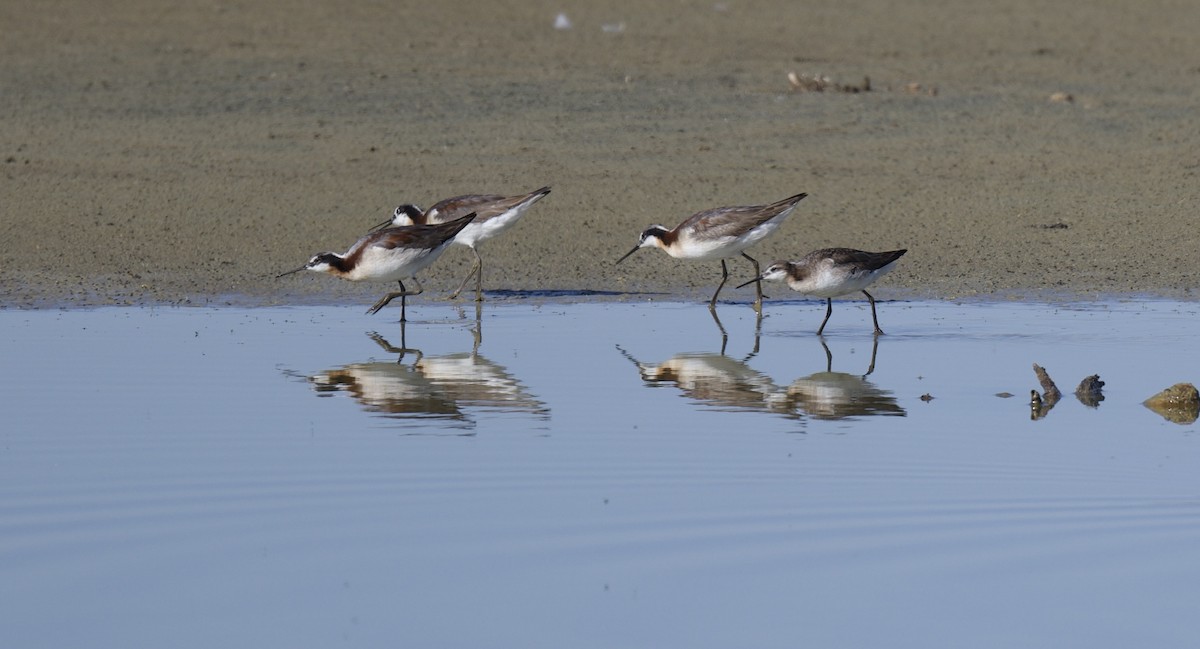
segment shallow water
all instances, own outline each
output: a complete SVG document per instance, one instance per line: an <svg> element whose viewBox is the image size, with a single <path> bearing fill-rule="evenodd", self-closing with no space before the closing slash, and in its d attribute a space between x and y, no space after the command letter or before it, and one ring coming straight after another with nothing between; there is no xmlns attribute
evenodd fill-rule
<svg viewBox="0 0 1200 649"><path fill-rule="evenodd" d="M0 311L0 354L7 367L0 396L9 424L0 436L0 620L9 646L521 646L1187 646L1200 630L1191 609L1200 585L1200 463L1196 423L1171 423L1140 402L1171 383L1196 380L1198 304L1154 301L1061 304L885 302L878 307L886 337L871 337L869 310L857 302L837 303L824 339L812 335L824 311L819 302L771 302L760 325L747 305L722 305L720 329L703 304L537 304L515 301L481 308L411 304L407 327L356 307L268 309L129 308L71 311ZM1035 419L1028 404L1035 362L1047 368L1065 396ZM1093 373L1106 382L1103 401L1089 407L1072 394L1080 379Z"/></svg>

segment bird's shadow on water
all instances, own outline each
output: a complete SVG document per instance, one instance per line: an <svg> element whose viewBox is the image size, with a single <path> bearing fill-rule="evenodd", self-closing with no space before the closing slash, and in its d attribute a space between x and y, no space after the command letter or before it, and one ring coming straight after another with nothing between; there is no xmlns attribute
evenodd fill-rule
<svg viewBox="0 0 1200 649"><path fill-rule="evenodd" d="M484 291L485 296L490 296L496 298L519 299L540 299L589 297L653 296L666 294L664 293L637 292L591 289L552 289L530 290L508 289L493 289Z"/></svg>

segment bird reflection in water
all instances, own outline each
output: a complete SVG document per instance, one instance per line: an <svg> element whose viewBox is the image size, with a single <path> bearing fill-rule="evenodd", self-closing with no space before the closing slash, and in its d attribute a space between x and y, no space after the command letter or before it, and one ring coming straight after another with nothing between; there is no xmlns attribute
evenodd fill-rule
<svg viewBox="0 0 1200 649"><path fill-rule="evenodd" d="M641 362L619 345L618 351L635 364L644 383L650 387L676 387L689 399L700 405L724 411L759 411L799 420L806 415L814 419L833 420L872 415L905 416L906 412L889 392L873 385L867 378L874 370L879 346L878 336L873 339L870 363L864 375L857 375L832 371L833 355L824 339L820 340L826 359L825 370L797 379L784 388L776 384L769 375L752 368L748 363L759 353L761 329L756 328L754 350L740 360L726 355L725 350L728 337L724 328L714 314L722 338L721 353L680 353L661 363Z"/></svg>
<svg viewBox="0 0 1200 649"><path fill-rule="evenodd" d="M617 350L637 367L643 382L650 387L672 386L678 388L686 397L699 404L726 411L779 411L782 415L788 412L774 407L778 400L771 397L779 390L769 376L750 367L748 363L759 351L761 331L761 313L758 317L753 350L741 360L726 355L727 333L714 311L713 317L721 334L721 353L690 352L677 354L660 363L648 363L640 361L618 344Z"/></svg>
<svg viewBox="0 0 1200 649"><path fill-rule="evenodd" d="M906 412L897 402L890 392L877 387L865 378L874 372L879 341L875 336L872 346L870 365L864 375L857 375L832 371L833 355L823 338L819 340L825 352L827 361L825 370L795 380L787 387L782 396L789 410L799 410L816 419L834 420L862 416L905 416Z"/></svg>
<svg viewBox="0 0 1200 649"><path fill-rule="evenodd" d="M320 394L347 392L368 411L392 418L425 422L432 420L444 420L459 428L474 428L474 414L481 412L527 413L541 419L548 418L550 410L502 366L483 357L478 350L482 338L478 319L472 333L475 341L471 351L444 355L425 355L420 349L405 347L403 323L401 327L401 346L395 346L377 332L366 334L386 352L399 355L395 361L354 363L308 377Z"/></svg>

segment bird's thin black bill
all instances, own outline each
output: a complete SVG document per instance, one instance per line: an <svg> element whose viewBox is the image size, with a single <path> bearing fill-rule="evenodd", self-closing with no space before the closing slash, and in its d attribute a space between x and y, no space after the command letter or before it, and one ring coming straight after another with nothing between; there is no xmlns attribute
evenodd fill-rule
<svg viewBox="0 0 1200 649"><path fill-rule="evenodd" d="M641 246L635 246L632 250L628 252L615 262L614 266L615 265L620 263L633 254L639 250Z"/></svg>

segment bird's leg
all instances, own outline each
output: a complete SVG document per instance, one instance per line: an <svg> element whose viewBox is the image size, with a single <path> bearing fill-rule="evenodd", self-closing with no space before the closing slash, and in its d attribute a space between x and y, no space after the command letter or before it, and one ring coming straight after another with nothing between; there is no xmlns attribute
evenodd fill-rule
<svg viewBox="0 0 1200 649"><path fill-rule="evenodd" d="M728 336L727 332L719 318L715 309L711 309L710 313L721 334L722 342L720 352L721 356L725 355L728 340Z"/></svg>
<svg viewBox="0 0 1200 649"><path fill-rule="evenodd" d="M416 295L422 293L423 289L415 278L412 279L417 285L417 290L413 291L407 291L402 281L397 280L401 290L389 293L383 297L366 312L369 314L375 314L397 297L402 298L402 308L400 322L406 322L406 297L410 295Z"/></svg>
<svg viewBox="0 0 1200 649"><path fill-rule="evenodd" d="M759 262L744 252L743 251L742 256L749 260L753 264L756 289L756 300L752 308L761 315L763 298L761 275Z"/></svg>
<svg viewBox="0 0 1200 649"><path fill-rule="evenodd" d="M724 259L721 260L722 275L722 279L715 292L709 304L710 311L715 311L717 298L719 294L726 282L728 277L728 272L726 263Z"/></svg>
<svg viewBox="0 0 1200 649"><path fill-rule="evenodd" d="M482 306L481 302L476 302L475 309L475 327L471 330L473 335L474 342L472 352L472 354L478 354L478 349L482 341L482 321L481 323Z"/></svg>
<svg viewBox="0 0 1200 649"><path fill-rule="evenodd" d="M761 336L762 322L763 317L761 311L756 313L756 323L754 337L754 345L752 351L742 362L746 362L759 353Z"/></svg>
<svg viewBox="0 0 1200 649"><path fill-rule="evenodd" d="M821 344L827 358L826 372L832 372L832 366L833 356L831 351L826 343L822 335L819 339L820 343Z"/></svg>
<svg viewBox="0 0 1200 649"><path fill-rule="evenodd" d="M827 311L824 319L817 332L818 336L822 335L825 326L832 313L832 302L831 298L827 298Z"/></svg>
<svg viewBox="0 0 1200 649"><path fill-rule="evenodd" d="M873 340L873 346L870 364L867 371L863 376L864 379L874 371L875 368L879 337L874 335Z"/></svg>
<svg viewBox="0 0 1200 649"><path fill-rule="evenodd" d="M875 301L872 295L865 290L861 291L868 297L870 303L874 325L874 335L883 335L884 333L879 326L876 313Z"/></svg>
<svg viewBox="0 0 1200 649"><path fill-rule="evenodd" d="M482 259L477 250L473 248L471 249L475 252L476 260L476 273L477 285L476 287L477 291L476 300L477 304L483 301L482 283Z"/></svg>
<svg viewBox="0 0 1200 649"><path fill-rule="evenodd" d="M482 301L482 261L481 257L476 249L472 246L471 250L474 254L475 260L471 268L458 287L449 297L451 300L457 298L473 275L477 278L477 292L476 301Z"/></svg>
<svg viewBox="0 0 1200 649"><path fill-rule="evenodd" d="M400 323L401 339L401 351L397 360L397 363L399 363L403 360L405 353L406 348L405 321L402 319ZM419 350L417 354L420 354ZM418 360L420 358L418 355Z"/></svg>
<svg viewBox="0 0 1200 649"><path fill-rule="evenodd" d="M398 347L394 346L381 335L376 332L368 332L368 336L378 344L383 349L389 353L394 353L398 354L397 364L401 363L408 352L416 352L418 362L422 358L423 354L420 349L407 348L406 344L405 329L405 323L401 321L400 325L401 345Z"/></svg>

